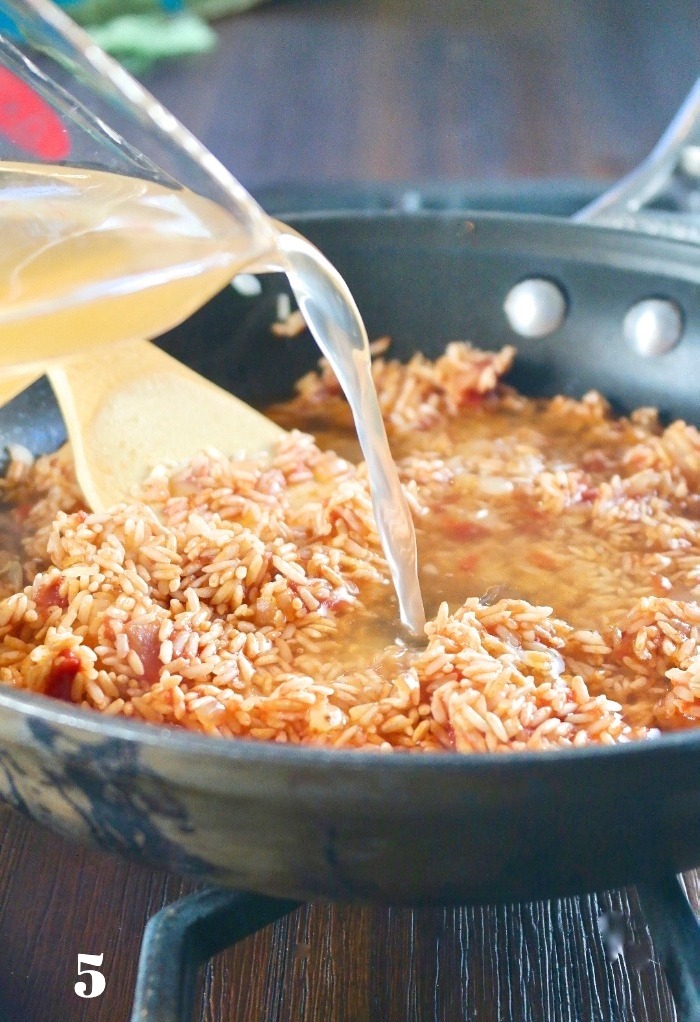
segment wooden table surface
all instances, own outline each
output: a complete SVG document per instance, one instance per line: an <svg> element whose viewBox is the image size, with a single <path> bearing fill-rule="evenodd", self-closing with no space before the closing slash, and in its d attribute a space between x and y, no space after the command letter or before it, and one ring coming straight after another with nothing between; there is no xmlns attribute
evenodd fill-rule
<svg viewBox="0 0 700 1022"><path fill-rule="evenodd" d="M147 85L187 123L257 196L285 185L312 186L367 181L467 181L533 178L611 178L629 169L647 152L698 74L700 11L696 0L675 0L670 6L651 0L445 0L289 0L217 24L221 44L214 54L157 68L144 76ZM482 1022L669 1022L674 1010L631 891L526 906L416 910L308 905L219 958L204 973L202 1019L206 1022L455 1022L466 1019ZM0 1021L9 1022L125 1022L129 1017L139 945L146 918L194 885L66 842L7 810L0 810ZM91 1001L74 994L78 954L104 954L105 992ZM613 912L626 929L625 954L609 963L598 930L599 915ZM697 906L700 885L693 876L687 885Z"/></svg>

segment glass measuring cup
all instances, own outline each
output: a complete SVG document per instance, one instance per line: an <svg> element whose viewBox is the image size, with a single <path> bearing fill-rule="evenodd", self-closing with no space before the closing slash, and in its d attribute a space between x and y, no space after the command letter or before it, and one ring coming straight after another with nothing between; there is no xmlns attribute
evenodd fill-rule
<svg viewBox="0 0 700 1022"><path fill-rule="evenodd" d="M412 634L422 633L425 618L418 580L415 534L411 515L392 459L372 378L367 334L354 301L340 275L311 244L285 226L271 221L245 190L202 144L49 0L0 0L0 14L9 19L16 41L0 35L0 279L0 374L20 372L22 385L51 360L91 344L156 336L186 318L243 269L256 272L280 269L286 273L309 328L333 368L348 398L367 465L377 526L397 592L401 619ZM9 395L0 375L0 401Z"/></svg>
<svg viewBox="0 0 700 1022"><path fill-rule="evenodd" d="M0 220L4 232L0 259L0 370L27 368L89 344L160 334L193 312L243 268L277 269L278 230L246 191L203 145L49 0L0 0L0 12L12 35L0 31Z"/></svg>

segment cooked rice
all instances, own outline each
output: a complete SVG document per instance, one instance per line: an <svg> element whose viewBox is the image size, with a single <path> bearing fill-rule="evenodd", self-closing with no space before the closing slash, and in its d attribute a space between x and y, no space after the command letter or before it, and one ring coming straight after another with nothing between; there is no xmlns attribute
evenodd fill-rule
<svg viewBox="0 0 700 1022"><path fill-rule="evenodd" d="M529 402L498 382L513 360L512 348L489 354L455 343L434 363L417 354L407 365L376 359L374 379L420 538L424 586L435 602L424 649L411 650L394 641L389 580L372 513L365 467L319 447L311 436L292 431L272 456L236 460L209 451L174 471L155 470L136 502L91 515L82 506L68 448L33 462L25 449L14 450L3 493L10 509L0 520L0 681L101 711L220 736L353 748L478 751L560 748L650 738L661 728L687 727L700 720L700 498L700 435L684 422L662 429L649 409L615 420L600 395ZM323 420L338 448L351 446L346 406L327 366L300 381L298 398L277 414L313 427Z"/></svg>

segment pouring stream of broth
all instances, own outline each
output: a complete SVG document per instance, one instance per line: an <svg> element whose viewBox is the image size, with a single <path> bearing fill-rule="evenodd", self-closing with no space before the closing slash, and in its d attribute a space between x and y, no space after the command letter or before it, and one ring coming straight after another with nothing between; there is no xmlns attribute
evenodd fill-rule
<svg viewBox="0 0 700 1022"><path fill-rule="evenodd" d="M356 306L341 276L313 245L282 224L273 225L276 248L250 261L250 245L232 216L212 202L184 189L172 189L141 179L73 168L6 163L0 166L0 213L4 242L0 258L0 366L12 374L21 353L22 373L37 373L53 360L87 346L160 334L181 321L241 271L284 270L311 331L336 374L351 406L368 471L378 531L396 589L402 624L416 636L422 632L425 620L418 578L416 543L412 520L390 451L371 374L368 337ZM117 412L130 407L127 388L119 382L108 395L114 429L127 420ZM134 432L138 440L147 435L147 406ZM95 379L110 371L95 351ZM207 393L203 388L201 402L192 402L191 415L206 407ZM241 449L245 449L246 426L241 427ZM92 461L99 465L99 450Z"/></svg>

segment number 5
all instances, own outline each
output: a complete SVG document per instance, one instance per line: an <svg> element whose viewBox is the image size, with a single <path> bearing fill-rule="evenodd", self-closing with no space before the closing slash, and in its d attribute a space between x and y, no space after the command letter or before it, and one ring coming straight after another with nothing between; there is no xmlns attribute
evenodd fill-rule
<svg viewBox="0 0 700 1022"><path fill-rule="evenodd" d="M82 954L78 954L78 975L90 974L91 979L90 988L88 992L88 983L81 981L77 982L74 986L75 993L82 998L93 998L99 996L104 992L106 985L106 981L104 976L99 970L87 968L88 965L101 966L103 961L104 953L98 955Z"/></svg>

